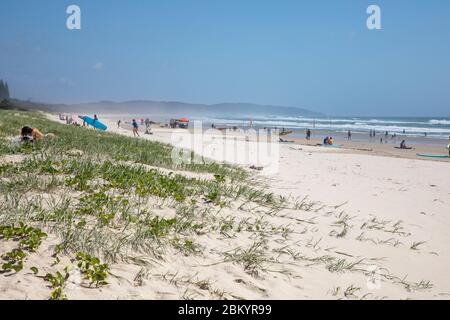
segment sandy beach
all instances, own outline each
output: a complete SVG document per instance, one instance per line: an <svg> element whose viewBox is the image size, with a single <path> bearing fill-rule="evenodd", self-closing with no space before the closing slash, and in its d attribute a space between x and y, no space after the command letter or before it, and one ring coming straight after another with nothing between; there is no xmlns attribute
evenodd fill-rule
<svg viewBox="0 0 450 320"><path fill-rule="evenodd" d="M446 159L418 158L415 153L443 153L444 147L414 145L414 150L395 150L393 143L386 144L339 141L343 148L326 148L315 146L321 140L315 139L310 141L300 138L287 136L286 139L295 141L295 144L280 144L280 170L273 174L265 174L264 170L257 173L267 179L270 190L277 194L294 197L307 197L320 206L329 208L320 213L309 213L295 218L288 213L280 220L290 225L296 235L292 242L305 245L317 255L325 255L329 252L339 252L343 258L372 260L376 269L380 266L400 278L418 282L429 280L433 287L422 291L406 290L396 284L382 282L379 288L374 289L370 284L370 262L364 274L339 275L312 268L294 268L294 273L300 280L290 282L297 289L279 290L262 281L258 284L267 291L267 298L333 298L329 291L333 287L344 291L352 286L359 288L357 296L362 297L398 299L414 298L435 299L450 298L450 280L446 273L450 266L450 255L447 248L450 238L450 161ZM142 138L170 143L172 130L154 128L152 136L142 134ZM329 236L338 228L343 217L348 217L348 231L344 237ZM112 121L108 121L111 131L126 135L132 135L128 129L117 129ZM216 147L220 149L222 145L218 139ZM420 244L416 249L415 244Z"/></svg>
<svg viewBox="0 0 450 320"><path fill-rule="evenodd" d="M279 162L275 170L250 170L252 160L236 163L251 174L256 184L263 185L264 191L290 201L274 211L264 205L241 201L231 202L217 211L211 211L211 217L202 217L214 225L218 223L219 228L197 233L193 241L200 249L190 248L189 254L175 245L164 249L164 255L142 253L111 264L108 284L97 289L80 285L83 281L78 271L71 271L68 284L63 288L69 299L450 299L450 279L447 274L450 267L450 254L447 247L450 240L450 183L449 162L414 159L401 153L389 155L380 149L375 151L359 151L341 148L326 148L301 144L279 144ZM4 299L47 299L50 289L43 284L42 278L24 270L12 276L0 275L0 297ZM38 251L27 260L27 265L36 267L40 274L69 265L73 259L62 254L56 264L51 254L60 241L60 237L50 232ZM191 135L188 131L154 127L152 135L142 135L134 141L145 139L172 144L175 137ZM169 219L178 216L176 208L150 200L147 206L158 217ZM178 175L207 181L215 178L210 174L167 169L147 166L147 170L160 170L161 174ZM208 143L203 155L218 161L223 142L222 136L217 136ZM102 119L109 127L108 132L133 137L129 128L118 128L114 121ZM27 159L26 154L1 157L1 164L19 164ZM0 241L1 252L6 252L14 247L14 241ZM68 190L55 193L54 198L65 192L74 199L81 198L81 193ZM71 157L81 157L82 151L70 151ZM240 138L243 146L256 143ZM55 115L47 115L51 120L61 123ZM95 133L93 129L75 128L79 130ZM237 153L246 152L238 148Z"/></svg>
<svg viewBox="0 0 450 320"><path fill-rule="evenodd" d="M146 300L145 311L182 319L221 318L280 318L282 313L303 315L309 300L450 300L450 1L194 1L0 1L0 53L0 300ZM345 314L346 302L326 309L333 316ZM311 312L326 310L313 303ZM93 309L105 316L103 305ZM356 314L353 302L347 314ZM415 310L408 304L401 312Z"/></svg>

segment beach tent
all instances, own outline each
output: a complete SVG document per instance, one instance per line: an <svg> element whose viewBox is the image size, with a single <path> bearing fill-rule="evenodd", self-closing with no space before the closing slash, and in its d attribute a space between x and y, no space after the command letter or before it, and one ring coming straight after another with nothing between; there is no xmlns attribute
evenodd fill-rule
<svg viewBox="0 0 450 320"><path fill-rule="evenodd" d="M178 119L171 119L170 122L170 127L173 128L183 128L187 129L189 124L189 119L187 118L182 118Z"/></svg>

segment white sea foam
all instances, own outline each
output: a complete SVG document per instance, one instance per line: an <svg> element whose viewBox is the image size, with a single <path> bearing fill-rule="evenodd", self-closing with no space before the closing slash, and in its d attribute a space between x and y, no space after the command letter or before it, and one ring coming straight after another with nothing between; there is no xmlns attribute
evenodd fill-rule
<svg viewBox="0 0 450 320"><path fill-rule="evenodd" d="M434 120L429 120L429 123L433 125L450 125L450 120L436 120L432 119Z"/></svg>
<svg viewBox="0 0 450 320"><path fill-rule="evenodd" d="M426 133L429 137L448 137L450 134L450 120L424 119L417 118L407 119L373 119L355 118L321 119L290 117L259 117L252 120L254 125L260 127L272 127L298 129L302 130L306 128L323 130L344 131L350 130L354 132L369 132L371 129L381 133L387 132L390 134L405 134L413 136L422 136ZM217 124L240 125L248 125L251 119L204 119Z"/></svg>

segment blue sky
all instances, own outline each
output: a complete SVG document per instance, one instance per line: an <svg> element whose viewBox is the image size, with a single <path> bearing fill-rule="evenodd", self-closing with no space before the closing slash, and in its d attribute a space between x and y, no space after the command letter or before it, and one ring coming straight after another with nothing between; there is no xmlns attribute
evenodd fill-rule
<svg viewBox="0 0 450 320"><path fill-rule="evenodd" d="M414 116L450 116L450 0L372 0L291 0L130 0L126 1L104 0L44 0L40 1L0 0L0 78L8 81L12 93L15 97L37 101L74 103L102 100L120 101L137 99L170 100L199 103L246 102L303 107L333 115ZM66 28L66 7L71 4L80 5L82 14L82 30L71 31ZM366 28L366 10L369 4L378 4L382 11L382 30L371 31Z"/></svg>

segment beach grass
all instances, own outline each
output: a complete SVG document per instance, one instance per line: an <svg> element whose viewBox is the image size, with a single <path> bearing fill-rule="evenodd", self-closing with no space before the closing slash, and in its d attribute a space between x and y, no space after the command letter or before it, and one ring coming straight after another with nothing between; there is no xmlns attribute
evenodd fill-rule
<svg viewBox="0 0 450 320"><path fill-rule="evenodd" d="M195 241L195 235L203 234L209 230L226 230L221 219L216 218L217 212L237 201L257 207L269 214L280 207L283 201L249 183L249 176L246 171L236 166L208 161L198 164L174 164L171 158L172 147L162 143L130 138L86 128L64 125L52 121L43 114L35 112L0 111L0 156L16 157L17 161L0 163L0 189L2 196L0 203L0 224L3 230L17 226L31 225L55 235L59 238L54 254L54 266L60 264L60 254L76 257L79 266L90 264L94 269L85 271L96 286L106 284L107 264L100 264L99 257L109 263L132 259L132 252L147 255L163 261L166 252L171 248L184 255L198 255L203 247ZM28 143L14 143L12 138L18 136L20 128L25 125L38 128L45 133L53 133L56 138ZM51 299L67 299L64 290L68 272L62 270L47 274L46 280L50 282L53 290L50 294ZM12 251L5 257L7 264L4 271L20 271L24 266L26 254L18 249ZM251 250L238 255L240 260L245 260L246 269L252 267ZM183 175L184 171L211 174L211 178L198 177L194 178ZM154 212L163 208L173 213L171 217L161 217Z"/></svg>
<svg viewBox="0 0 450 320"><path fill-rule="evenodd" d="M261 279L268 273L278 273L288 277L294 277L286 266L293 265L303 268L320 267L331 274L350 272L365 274L367 266L373 263L370 258L353 256L321 248L323 238L317 236L320 227L327 231L319 233L335 242L346 241L352 238L373 245L383 244L397 247L401 245L399 238L408 238L410 234L402 222L385 221L375 217L361 223L358 238L353 232L356 228L353 217L341 210L341 204L330 208L304 197L293 199L270 192L264 183L252 176L243 168L228 164L213 162L178 164L172 161L172 146L162 143L56 123L41 112L0 111L0 235L0 241L15 240L15 245L3 255L3 272L9 276L28 270L37 277L41 277L49 288L48 298L58 300L70 298L66 291L71 269L78 268L83 276L83 286L93 290L109 285L112 265L126 263L139 266L139 271L130 281L141 287L147 281L154 267L175 259L194 258L214 260L211 265L230 264L239 267L248 276ZM208 293L210 297L240 299L240 293L233 293L214 286L210 279L181 275L168 271L160 274L161 279L171 285L183 286L182 298L189 299L199 297L199 290ZM13 139L24 125L38 128L45 133L53 133L56 138L28 143L16 143ZM52 237L51 264L43 275L40 266L31 265L26 261ZM402 286L408 291L425 290L433 286L429 281L411 282L386 272L382 276L383 280ZM336 290L345 298L356 298L360 288L349 284L348 289ZM390 235L388 240L367 240L365 233L380 232ZM413 242L410 249L417 252L425 242ZM212 240L218 240L214 246L208 246ZM242 278L239 283L249 285ZM304 241L292 239L294 235Z"/></svg>
<svg viewBox="0 0 450 320"><path fill-rule="evenodd" d="M163 143L141 139L135 139L101 131L87 130L79 130L84 128L69 126L51 121L42 114L37 112L23 112L7 110L1 110L0 131L0 154L43 152L62 157L67 151L76 150L91 158L106 158L116 161L131 161L142 164L177 170L185 170L195 172L205 172L240 180L248 176L244 170L227 164L220 164L210 161L203 161L203 163L186 163L180 164L172 162L172 146ZM32 145L22 145L12 146L6 142L5 138L19 135L20 129L24 126L38 128L45 133L52 133L56 135L57 139L46 140ZM194 159L194 153L191 151L191 159Z"/></svg>

